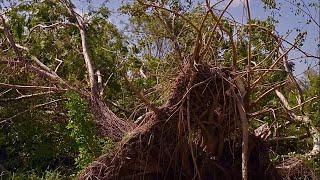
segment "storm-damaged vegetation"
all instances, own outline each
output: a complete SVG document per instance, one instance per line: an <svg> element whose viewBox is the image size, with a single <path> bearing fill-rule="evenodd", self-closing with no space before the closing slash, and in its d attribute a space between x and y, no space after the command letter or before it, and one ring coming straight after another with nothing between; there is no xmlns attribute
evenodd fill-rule
<svg viewBox="0 0 320 180"><path fill-rule="evenodd" d="M319 172L320 135L319 128L319 75L315 70L320 67L309 68L302 79L296 77L291 52L300 53L303 58L319 61L318 56L304 50L303 45L309 34L298 30L293 41L286 39L292 31L282 35L276 33L277 19L272 15L264 20L252 18L249 0L243 0L245 22L238 22L229 9L235 1L148 1L136 0L123 2L116 13L108 9L108 3L91 2L84 12L79 11L80 3L67 0L32 1L3 2L0 18L1 61L0 88L0 125L0 170L3 177L11 179L61 179L65 178L94 179L287 179L317 179ZM319 3L302 4L288 1L297 9L296 16L303 15L307 20L307 25L320 26L310 13L309 8L319 9ZM261 1L267 11L282 13L280 4L276 1ZM122 13L126 25L112 24L108 18L120 17Z"/></svg>

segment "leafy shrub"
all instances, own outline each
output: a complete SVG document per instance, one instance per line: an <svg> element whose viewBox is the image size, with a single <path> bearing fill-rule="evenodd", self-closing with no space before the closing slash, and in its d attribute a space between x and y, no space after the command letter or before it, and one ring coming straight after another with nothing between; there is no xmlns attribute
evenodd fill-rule
<svg viewBox="0 0 320 180"><path fill-rule="evenodd" d="M60 174L59 171L46 171L43 173L44 174L40 176L33 172L29 174L21 173L14 173L7 179L10 180L59 180L66 179L66 177Z"/></svg>
<svg viewBox="0 0 320 180"><path fill-rule="evenodd" d="M79 95L73 92L67 93L68 100L66 104L67 114L69 118L69 122L67 126L71 137L75 139L77 151L79 152L78 157L75 158L76 165L79 170L83 168L104 152L104 148L109 149L113 147L112 142L108 139L103 139L97 136L91 114L88 111L88 104L84 101L83 101Z"/></svg>

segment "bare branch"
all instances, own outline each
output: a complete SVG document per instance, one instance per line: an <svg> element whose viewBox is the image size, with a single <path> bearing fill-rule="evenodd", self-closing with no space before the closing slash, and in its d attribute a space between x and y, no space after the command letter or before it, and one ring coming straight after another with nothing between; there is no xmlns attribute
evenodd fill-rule
<svg viewBox="0 0 320 180"><path fill-rule="evenodd" d="M5 17L4 19L3 15L0 15L1 22L3 25L3 29L8 42L9 42L10 46L12 47L14 51L20 59L22 57L22 53L18 47L17 47L12 35L10 31L8 26L7 25L5 21Z"/></svg>
<svg viewBox="0 0 320 180"><path fill-rule="evenodd" d="M31 34L35 29L39 28L43 29L52 28L63 26L77 26L76 24L68 22L57 22L49 25L39 24L35 26L30 29L29 34Z"/></svg>
<svg viewBox="0 0 320 180"><path fill-rule="evenodd" d="M283 61L284 66L286 71L287 72L290 79L296 87L298 91L297 101L300 106L300 112L301 110L302 114L304 114L303 109L303 105L301 105L303 102L303 93L301 88L299 84L296 80L296 79L293 74L293 73L290 69L288 63L288 57L286 56L284 56ZM283 51L281 47L279 50L279 53L283 53Z"/></svg>
<svg viewBox="0 0 320 180"><path fill-rule="evenodd" d="M4 95L12 90L12 88L7 90L6 90L0 93L0 97Z"/></svg>
<svg viewBox="0 0 320 180"><path fill-rule="evenodd" d="M284 107L287 111L293 121L298 122L302 122L307 124L310 128L310 133L312 134L313 140L313 148L308 155L313 155L311 156L318 155L320 152L320 133L318 129L312 123L308 116L305 115L299 116L294 113L287 100L281 92L277 90L275 90L276 94L280 100ZM301 105L302 104L298 105L301 106Z"/></svg>
<svg viewBox="0 0 320 180"><path fill-rule="evenodd" d="M41 68L46 71L51 73L51 74L55 75L57 74L53 74L54 72L52 74L52 70L40 61L37 57L33 56L31 56L31 59Z"/></svg>
<svg viewBox="0 0 320 180"><path fill-rule="evenodd" d="M290 105L289 104L287 100L281 92L276 89L276 91L275 89L276 94L280 100L282 104L286 110L291 111Z"/></svg>
<svg viewBox="0 0 320 180"><path fill-rule="evenodd" d="M294 43L292 43L284 38L280 36L278 36L273 32L270 30L257 24L251 24L252 27L255 27L265 31L275 38L277 42L278 41L281 40L298 50L298 51L302 53L307 57L313 58L320 59L320 57L319 56L315 56L308 53L304 51L300 48Z"/></svg>
<svg viewBox="0 0 320 180"><path fill-rule="evenodd" d="M159 112L159 109L153 104L146 99L142 92L135 87L130 81L125 74L124 77L125 81L127 84L139 99L150 109L154 112L156 113Z"/></svg>
<svg viewBox="0 0 320 180"><path fill-rule="evenodd" d="M273 109L268 107L266 108L265 108L261 110L251 113L248 114L249 117L252 118L260 115L268 112L272 112L275 110Z"/></svg>
<svg viewBox="0 0 320 180"><path fill-rule="evenodd" d="M2 83L0 83L0 87L10 88L15 89L32 90L43 90L58 91L66 91L66 89L61 89L56 87L52 87L38 86L33 86L21 85L17 85Z"/></svg>
<svg viewBox="0 0 320 180"><path fill-rule="evenodd" d="M319 96L314 96L316 97L313 97L295 106L290 109L293 110L294 110L294 109L302 107L303 105L312 101L320 98Z"/></svg>
<svg viewBox="0 0 320 180"><path fill-rule="evenodd" d="M0 124L2 124L12 120L17 117L23 114L31 111L37 108L49 105L50 104L52 104L60 101L67 100L65 99L57 99L55 100L41 104L36 105L30 108L16 114L15 115L5 119L1 121L0 120Z"/></svg>
<svg viewBox="0 0 320 180"><path fill-rule="evenodd" d="M91 90L92 96L97 97L98 97L98 92L97 85L94 74L94 70L91 58L89 54L89 49L87 43L87 38L86 31L87 27L82 17L74 11L74 6L70 1L64 0L64 4L68 10L70 15L75 18L76 18L77 22L77 26L80 32L82 48L82 52L85 62L88 73Z"/></svg>
<svg viewBox="0 0 320 180"><path fill-rule="evenodd" d="M312 16L310 12L306 12L304 9L300 8L301 7L294 4L294 3L287 0L284 0L287 2L292 5L296 7L302 12L306 14L316 25L319 29L320 27L319 21L318 23L317 20ZM304 3L303 0L302 2Z"/></svg>
<svg viewBox="0 0 320 180"><path fill-rule="evenodd" d="M6 37L10 45L18 56L20 63L25 64L23 65L29 69L33 69L32 70L42 74L44 74L52 79L58 80L62 82L63 82L61 78L54 72L40 61L37 57L33 56L31 56L31 59L36 62L36 64L43 70L38 69L35 67L26 63L27 62L25 56L24 58L21 50L29 51L30 50L26 47L24 47L15 43L14 39L7 25L3 16L1 14L0 18L2 21L3 26L5 34Z"/></svg>
<svg viewBox="0 0 320 180"><path fill-rule="evenodd" d="M202 53L201 51L201 57L204 57L207 52L213 37L216 29L219 25L219 27L222 31L226 32L229 37L230 42L232 46L232 56L233 68L234 72L236 71L237 55L237 49L235 43L234 43L232 34L226 29L225 29L221 23L221 20L224 14L233 1L234 0L230 0L228 4L224 9L218 18L213 11L211 6L210 5L210 1L208 0L206 0L206 5L208 9L216 23L212 30L210 31L212 32L209 38L203 51Z"/></svg>
<svg viewBox="0 0 320 180"><path fill-rule="evenodd" d="M158 13L157 12L158 17L161 21L166 27L167 32L172 35L168 38L173 42L174 46L174 50L175 50L179 58L181 63L183 62L182 52L178 42L178 37L180 36L175 36L173 29L175 27L171 27L175 24L172 24L172 26L168 25L161 15L159 11L157 11Z"/></svg>
<svg viewBox="0 0 320 180"><path fill-rule="evenodd" d="M10 98L6 98L0 99L0 102L3 102L16 101L24 99L32 98L41 96L50 94L57 93L54 91L50 91L46 92L43 92L31 94L26 95L22 95L18 97Z"/></svg>
<svg viewBox="0 0 320 180"><path fill-rule="evenodd" d="M56 74L59 68L63 62L63 61L57 58L54 59L60 63L56 66L54 73L55 72Z"/></svg>
<svg viewBox="0 0 320 180"><path fill-rule="evenodd" d="M254 88L257 84L258 83L265 77L267 73L271 71L279 62L281 59L282 61L282 58L288 54L294 47L293 46L291 47L279 57L276 59L274 63L270 66L268 71L266 71L254 81L251 87Z"/></svg>
<svg viewBox="0 0 320 180"><path fill-rule="evenodd" d="M252 68L255 69L259 67L262 63L269 59L270 59L271 56L276 52L277 52L282 45L283 41L287 36L288 38L289 32L285 37L280 39L278 42L278 44L274 47L272 51L268 53L268 55L261 61L256 65Z"/></svg>
<svg viewBox="0 0 320 180"><path fill-rule="evenodd" d="M253 102L253 104L257 104L260 100L270 93L274 91L276 89L286 84L288 82L285 82L274 86L266 91L259 97Z"/></svg>
<svg viewBox="0 0 320 180"><path fill-rule="evenodd" d="M6 64L12 66L18 66L27 70L38 74L39 76L46 77L54 81L55 82L62 82L60 83L66 84L59 76L52 74L51 73L40 68L30 64L26 64L24 60L24 62L18 61L9 60L11 61L3 60L2 60L1 59L0 64Z"/></svg>
<svg viewBox="0 0 320 180"><path fill-rule="evenodd" d="M175 11L168 9L164 7L162 7L158 5L154 4L150 4L142 2L143 1L138 0L139 3L143 5L156 8L164 10L176 15L180 17L184 20L190 25L199 33L200 31L198 27L183 15Z"/></svg>
<svg viewBox="0 0 320 180"><path fill-rule="evenodd" d="M248 71L247 76L247 92L248 94L251 90L250 84L251 80L251 61L252 57L251 50L251 35L252 31L251 22L251 15L249 2L250 1L246 0L245 3L247 11L248 19L249 31L248 35L249 33L248 48L248 52L247 67ZM247 177L247 171L244 175L243 173L243 179L245 179L245 180L249 177Z"/></svg>
<svg viewBox="0 0 320 180"><path fill-rule="evenodd" d="M110 101L112 100L106 99L106 102L111 105L120 110L121 111L125 112L124 113L130 114L133 112L128 111L130 110L125 109L119 105L114 102Z"/></svg>
<svg viewBox="0 0 320 180"><path fill-rule="evenodd" d="M267 141L271 142L284 141L298 140L301 140L307 138L311 137L310 136L309 134L303 134L305 135L297 136L293 136L281 137L277 137L271 138Z"/></svg>

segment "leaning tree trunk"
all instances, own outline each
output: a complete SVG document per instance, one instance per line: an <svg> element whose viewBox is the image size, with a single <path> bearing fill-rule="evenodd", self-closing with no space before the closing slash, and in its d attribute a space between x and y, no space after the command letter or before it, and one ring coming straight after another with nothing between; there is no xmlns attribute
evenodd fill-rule
<svg viewBox="0 0 320 180"><path fill-rule="evenodd" d="M90 108L95 120L97 126L99 130L99 132L102 136L111 138L116 141L120 141L125 133L128 132L133 129L134 125L133 123L120 118L116 116L100 98L92 98L91 96L91 108Z"/></svg>
<svg viewBox="0 0 320 180"><path fill-rule="evenodd" d="M88 75L91 92L88 94L83 92L83 94L90 103L91 107L91 111L93 115L97 126L101 135L112 138L113 140L118 141L123 137L124 133L132 129L133 124L123 120L116 116L107 106L101 99L99 95L99 91L100 91L96 76L98 76L94 74L94 67L90 56L89 49L87 43L87 37L86 33L87 29L87 26L83 19L80 15L75 12L74 5L69 1L62 1L68 10L70 16L76 19L76 25L80 33L83 57L85 62Z"/></svg>

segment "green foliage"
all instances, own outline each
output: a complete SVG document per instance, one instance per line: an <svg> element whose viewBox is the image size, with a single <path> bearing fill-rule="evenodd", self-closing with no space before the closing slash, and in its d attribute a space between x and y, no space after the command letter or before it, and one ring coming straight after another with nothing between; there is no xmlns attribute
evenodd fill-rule
<svg viewBox="0 0 320 180"><path fill-rule="evenodd" d="M13 176L16 179L42 179L35 176L47 179L47 175L40 175L45 171L59 168L59 172L66 176L80 170L86 165L91 162L97 157L103 153L108 153L114 146L112 141L108 139L103 139L97 136L91 115L88 111L86 103L75 93L68 93L64 96L68 97L65 107L67 111L68 119L58 113L63 111L60 106L54 108L57 112L46 110L42 110L38 109L36 112L32 112L23 116L19 116L14 119L14 123L7 125L1 127L0 136L1 163L7 170L18 173ZM12 105L1 109L1 118L22 111L30 104L30 101L24 101L20 103L9 103ZM26 175L25 172L32 172L32 175ZM44 101L39 99L37 101Z"/></svg>
<svg viewBox="0 0 320 180"><path fill-rule="evenodd" d="M88 104L84 101L83 101L79 95L73 92L70 92L65 95L68 99L67 104L66 102L67 116L69 117L69 121L67 127L69 131L71 137L74 138L76 147L74 148L78 149L78 157L75 158L75 162L78 169L81 170L87 165L104 152L104 148L108 148L109 151L112 147L112 142L108 139L101 139L97 136L91 114L88 111Z"/></svg>
<svg viewBox="0 0 320 180"><path fill-rule="evenodd" d="M72 138L66 133L66 125L63 121L63 117L49 111L41 110L37 110L36 112L32 112L23 116L19 116L14 119L14 123L8 124L1 127L1 139L5 139L5 141L1 141L0 144L2 162L6 169L15 172L28 171L32 170L36 173L40 173L47 169L49 170L54 169L60 166L62 171L65 173L72 171L72 160L76 153L75 151ZM27 102L22 102L17 104L12 104L11 108L5 108L5 112L2 117L8 114L15 114L21 111L33 103ZM57 120L62 122L57 124Z"/></svg>
<svg viewBox="0 0 320 180"><path fill-rule="evenodd" d="M306 72L307 78L307 87L305 95L306 95L306 98L312 98L318 96L318 98L313 101L313 102L306 105L305 108L306 111L310 117L316 127L319 127L320 125L320 103L319 99L320 93L320 75L317 73L311 70L310 70Z"/></svg>
<svg viewBox="0 0 320 180"><path fill-rule="evenodd" d="M305 159L305 161L310 168L314 170L314 171L318 178L319 176L320 178L320 158L318 155L318 157L307 159Z"/></svg>
<svg viewBox="0 0 320 180"><path fill-rule="evenodd" d="M66 177L65 177L59 173L59 171L46 171L40 176L32 172L28 174L20 173L12 173L8 178L8 180L59 180L66 179Z"/></svg>
<svg viewBox="0 0 320 180"><path fill-rule="evenodd" d="M264 4L264 8L275 9L277 5L276 2L276 0L261 0Z"/></svg>

